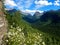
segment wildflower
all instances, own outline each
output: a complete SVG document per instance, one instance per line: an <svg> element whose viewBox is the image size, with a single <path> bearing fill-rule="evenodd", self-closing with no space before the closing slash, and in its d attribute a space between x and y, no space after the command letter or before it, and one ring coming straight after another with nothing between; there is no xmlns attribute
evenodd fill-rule
<svg viewBox="0 0 60 45"><path fill-rule="evenodd" d="M26 42L29 43L29 41Z"/></svg>
<svg viewBox="0 0 60 45"><path fill-rule="evenodd" d="M45 42L42 42L43 45L45 45Z"/></svg>
<svg viewBox="0 0 60 45"><path fill-rule="evenodd" d="M19 39L18 41L20 41Z"/></svg>
<svg viewBox="0 0 60 45"><path fill-rule="evenodd" d="M41 33L40 36L42 35Z"/></svg>
<svg viewBox="0 0 60 45"><path fill-rule="evenodd" d="M40 36L37 37L40 38Z"/></svg>
<svg viewBox="0 0 60 45"><path fill-rule="evenodd" d="M11 27L12 28L13 28L12 24Z"/></svg>
<svg viewBox="0 0 60 45"><path fill-rule="evenodd" d="M8 40L5 41L8 42Z"/></svg>
<svg viewBox="0 0 60 45"><path fill-rule="evenodd" d="M21 28L16 29L21 32Z"/></svg>
<svg viewBox="0 0 60 45"><path fill-rule="evenodd" d="M8 32L8 35L12 35L11 32Z"/></svg>
<svg viewBox="0 0 60 45"><path fill-rule="evenodd" d="M9 38L12 36L8 35L8 39Z"/></svg>
<svg viewBox="0 0 60 45"><path fill-rule="evenodd" d="M24 45L26 45L25 43Z"/></svg>
<svg viewBox="0 0 60 45"><path fill-rule="evenodd" d="M33 45L38 45L36 43Z"/></svg>

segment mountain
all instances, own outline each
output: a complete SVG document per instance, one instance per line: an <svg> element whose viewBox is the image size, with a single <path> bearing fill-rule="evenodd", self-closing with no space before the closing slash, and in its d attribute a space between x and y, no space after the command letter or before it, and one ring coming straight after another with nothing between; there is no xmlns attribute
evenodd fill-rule
<svg viewBox="0 0 60 45"><path fill-rule="evenodd" d="M22 18L26 21L32 23L33 21L33 16L30 14L26 15Z"/></svg>
<svg viewBox="0 0 60 45"><path fill-rule="evenodd" d="M43 13L38 12L34 12L36 13L32 16L31 14L26 15L24 18L24 20L25 20L30 23L36 22L40 17Z"/></svg>
<svg viewBox="0 0 60 45"><path fill-rule="evenodd" d="M39 19L42 14L43 13L37 12L35 12L35 14L33 16L34 19Z"/></svg>
<svg viewBox="0 0 60 45"><path fill-rule="evenodd" d="M41 13L37 11L35 13L33 16L29 13L24 12L20 11L21 15L22 13L22 18L28 22L32 23L39 19L40 17L43 13ZM16 9L12 9L10 10L5 10L9 13L13 13L18 11Z"/></svg>
<svg viewBox="0 0 60 45"><path fill-rule="evenodd" d="M56 23L60 22L60 13L59 15L60 12L58 11L49 11L45 13L41 16L40 20L42 21L46 21L51 20L52 23Z"/></svg>
<svg viewBox="0 0 60 45"><path fill-rule="evenodd" d="M6 10L8 13L12 13L18 11L15 9L9 9L11 10Z"/></svg>
<svg viewBox="0 0 60 45"><path fill-rule="evenodd" d="M39 30L49 34L53 35L57 37L60 37L60 27L59 29L60 25L60 10L56 10L56 11L51 10L46 12L40 17L40 19L33 23L32 22L32 27L35 28L39 29ZM37 28L37 26L38 26L38 27Z"/></svg>

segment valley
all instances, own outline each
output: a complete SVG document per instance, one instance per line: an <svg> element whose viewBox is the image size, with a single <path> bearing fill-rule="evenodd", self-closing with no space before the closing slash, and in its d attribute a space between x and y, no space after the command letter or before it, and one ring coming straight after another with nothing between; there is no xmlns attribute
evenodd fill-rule
<svg viewBox="0 0 60 45"><path fill-rule="evenodd" d="M55 10L53 14L52 11L49 11L40 16L40 18L36 19L34 21L32 21L33 18L27 18L25 16L23 16L23 14L20 13L19 11L17 11L15 12L13 11L13 13L10 12L9 14L6 10L5 14L6 14L6 18L8 20L8 33L6 35L7 35L7 37L3 39L6 45L7 44L7 45L60 45L60 28L59 27L60 27L60 23L59 22L60 22L60 17L58 11L57 11L57 16ZM57 19L59 19L58 21ZM30 21L32 21L31 23ZM26 16L29 17L29 16ZM26 20L26 19L28 19ZM11 14L10 13L11 13ZM46 15L47 14L47 15ZM25 18L24 17L25 17ZM54 18L53 17L54 17ZM56 17L56 18L55 18ZM58 17L59 17L59 18ZM26 18L26 19L25 19ZM31 20L30 20L31 19ZM6 42L5 42L6 41Z"/></svg>

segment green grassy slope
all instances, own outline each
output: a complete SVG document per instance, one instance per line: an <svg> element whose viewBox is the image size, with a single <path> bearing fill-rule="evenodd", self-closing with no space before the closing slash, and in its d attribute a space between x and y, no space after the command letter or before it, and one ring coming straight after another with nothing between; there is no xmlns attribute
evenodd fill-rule
<svg viewBox="0 0 60 45"><path fill-rule="evenodd" d="M31 26L32 25L22 19L21 15L23 15L17 11L18 12L16 12L12 14L10 14L6 13L6 17L8 21L8 25L9 23L8 28L8 33L7 33L5 37L4 35L3 41L5 44L6 45L60 45L60 39L59 38L54 36L54 35L49 34L49 30L48 33L41 31L43 28L42 26L42 29L37 29L37 27L39 27L36 23L36 26L34 23L33 27ZM47 27L44 27L45 31L46 29L45 28ZM35 25L35 29L34 27ZM47 23L46 22L46 24L47 24Z"/></svg>

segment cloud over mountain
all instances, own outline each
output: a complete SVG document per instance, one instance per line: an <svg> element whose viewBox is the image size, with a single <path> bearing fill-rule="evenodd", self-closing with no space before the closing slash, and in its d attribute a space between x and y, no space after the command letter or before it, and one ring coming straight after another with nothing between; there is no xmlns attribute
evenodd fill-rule
<svg viewBox="0 0 60 45"><path fill-rule="evenodd" d="M25 9L27 10L22 10L22 12L28 13L32 14L30 13L34 13L38 11L38 12L43 13L43 11L39 10L31 10Z"/></svg>
<svg viewBox="0 0 60 45"><path fill-rule="evenodd" d="M57 7L60 7L60 0L54 0L54 1L51 0L49 1L49 0L6 0L4 1L4 4L7 8L15 8L20 10L28 11L28 12L35 12L36 10L40 10L40 12L42 7L46 8L47 5L47 9L49 8L49 9L52 9L52 8L48 7L48 6L57 6ZM26 10L27 8L28 10ZM54 9L54 8L53 9ZM43 11L44 11L44 10Z"/></svg>

